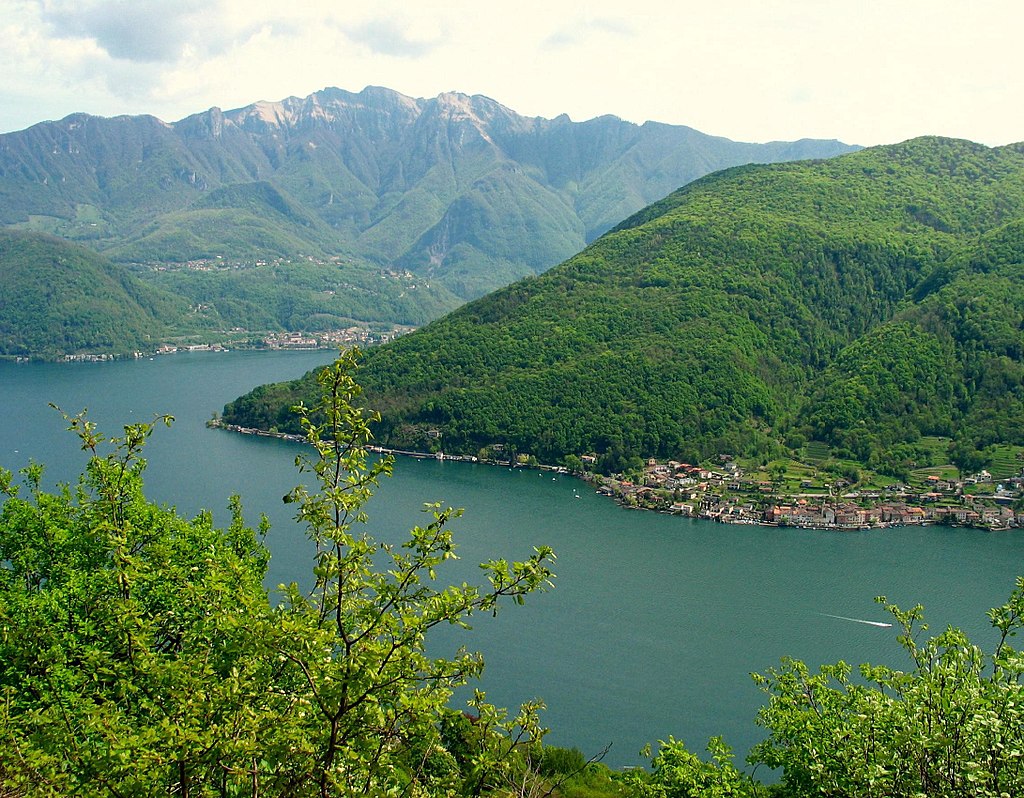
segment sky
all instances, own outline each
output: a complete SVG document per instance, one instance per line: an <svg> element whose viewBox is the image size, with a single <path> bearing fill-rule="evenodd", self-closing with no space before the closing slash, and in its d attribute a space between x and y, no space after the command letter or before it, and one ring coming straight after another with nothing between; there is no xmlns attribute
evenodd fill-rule
<svg viewBox="0 0 1024 798"><path fill-rule="evenodd" d="M0 133L80 112L103 116L152 114L169 123L216 106L226 110L335 87L357 92L371 84L425 99L447 91L486 95L522 115L552 118L564 112L578 122L608 113L639 124L651 119L745 142L825 137L870 147L922 135L952 136L995 146L1024 140L1024 1L1015 0L467 0L125 0L0 0Z"/></svg>

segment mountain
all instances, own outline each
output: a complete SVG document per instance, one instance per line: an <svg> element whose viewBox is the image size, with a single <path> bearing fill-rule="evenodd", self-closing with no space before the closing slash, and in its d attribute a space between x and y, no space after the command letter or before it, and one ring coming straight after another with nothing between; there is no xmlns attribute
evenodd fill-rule
<svg viewBox="0 0 1024 798"><path fill-rule="evenodd" d="M83 246L40 234L0 231L0 356L15 357L43 356L48 357L87 352L127 353L142 349L152 349L170 330L169 320L178 321L186 316L187 309L184 302L138 281L125 270Z"/></svg>
<svg viewBox="0 0 1024 798"><path fill-rule="evenodd" d="M523 117L487 97L448 93L432 99L413 99L387 89L370 87L357 94L337 89L226 111L214 108L168 125L152 116L101 118L80 114L0 136L0 224L76 239L120 262L165 264L218 259L238 264L258 261L341 258L371 274L382 267L412 273L448 295L433 308L433 316L524 275L537 274L572 255L623 218L699 176L730 165L832 156L853 149L834 140L741 144L683 127L649 122L640 126L607 116L576 124L565 116L549 119ZM186 284L195 276L183 270L178 278Z"/></svg>
<svg viewBox="0 0 1024 798"><path fill-rule="evenodd" d="M965 141L924 138L820 161L731 168L702 178L636 214L562 265L486 296L387 346L367 352L360 376L368 402L385 416L377 436L385 443L423 448L440 433L444 451L469 453L496 442L553 463L568 453L651 455L695 461L715 453L774 455L809 440L824 441L837 454L894 471L923 435L953 436L969 447L1024 440L1024 144L992 149ZM249 426L295 427L287 408L313 393L309 376L292 384L261 387L225 408L225 419Z"/></svg>

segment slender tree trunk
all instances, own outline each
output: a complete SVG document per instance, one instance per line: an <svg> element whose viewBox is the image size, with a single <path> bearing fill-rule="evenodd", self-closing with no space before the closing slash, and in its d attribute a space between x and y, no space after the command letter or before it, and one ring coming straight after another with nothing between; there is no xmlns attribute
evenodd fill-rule
<svg viewBox="0 0 1024 798"><path fill-rule="evenodd" d="M178 763L179 795L183 798L189 798L189 786L187 769L185 760L179 758Z"/></svg>

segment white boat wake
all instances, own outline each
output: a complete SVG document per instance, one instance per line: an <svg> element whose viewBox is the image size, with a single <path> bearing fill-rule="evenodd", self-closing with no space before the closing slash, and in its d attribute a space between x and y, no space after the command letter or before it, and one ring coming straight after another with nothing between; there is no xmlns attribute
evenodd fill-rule
<svg viewBox="0 0 1024 798"><path fill-rule="evenodd" d="M818 614L827 617L879 627L884 628L891 628L893 623L882 622L837 615L819 612Z"/></svg>

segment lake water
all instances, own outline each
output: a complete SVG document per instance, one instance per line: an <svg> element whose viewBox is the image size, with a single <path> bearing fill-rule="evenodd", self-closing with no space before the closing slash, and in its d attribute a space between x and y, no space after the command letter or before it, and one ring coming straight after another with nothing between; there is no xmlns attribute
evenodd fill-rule
<svg viewBox="0 0 1024 798"><path fill-rule="evenodd" d="M637 764L640 746L672 735L700 751L710 735L722 734L742 757L761 734L753 719L764 698L748 677L790 655L816 665L837 660L903 663L892 630L826 617L832 615L887 621L871 599L881 593L905 606L923 602L933 631L950 624L965 627L982 645L993 639L983 613L1005 599L1024 563L1024 535L933 527L837 533L723 525L621 509L572 478L536 472L448 462L401 460L368 507L371 531L390 539L420 522L423 502L438 501L467 509L456 527L462 559L450 573L451 580L478 580L475 564L490 557L524 558L536 544L550 544L558 554L556 589L493 618L481 617L472 633L451 633L433 644L440 650L462 643L483 652L488 663L482 685L493 702L510 707L538 695L548 703L549 741L593 753L612 743L606 762L614 766ZM332 353L187 353L127 363L0 365L0 465L14 469L33 459L47 464L48 482L74 480L86 459L49 401L72 414L85 408L104 431L118 432L119 425L170 412L177 420L172 429L157 429L148 448L147 495L190 516L205 507L225 522L228 496L240 493L251 524L262 511L271 519L271 584L306 578L310 552L281 497L300 480L292 464L299 445L207 429L204 422L227 402L258 383L293 378L330 359Z"/></svg>

